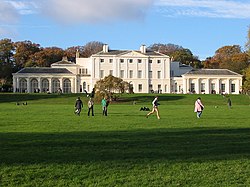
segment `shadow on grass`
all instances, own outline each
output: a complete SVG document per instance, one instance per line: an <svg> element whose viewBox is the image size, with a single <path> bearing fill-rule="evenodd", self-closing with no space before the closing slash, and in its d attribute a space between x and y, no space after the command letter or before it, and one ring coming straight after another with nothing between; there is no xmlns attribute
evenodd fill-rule
<svg viewBox="0 0 250 187"><path fill-rule="evenodd" d="M61 133L0 133L0 142L1 146L0 155L0 163L9 165L16 164L49 163L93 162L100 161L117 161L124 162L129 161L138 162L160 160L165 161L169 160L179 162L232 159L249 158L250 154L250 128L243 129L179 129L174 131L169 129L126 131L89 132Z"/></svg>
<svg viewBox="0 0 250 187"><path fill-rule="evenodd" d="M133 97L127 97L119 98L119 102L131 102L135 101L141 103L149 102L147 103L151 104L152 100L154 99L155 95L151 94L153 95L138 96L140 97L137 96ZM180 100L185 98L185 96L181 95L169 95L163 94L165 95L158 94L159 99L160 103L162 101L169 101Z"/></svg>
<svg viewBox="0 0 250 187"><path fill-rule="evenodd" d="M32 94L22 93L24 94L14 93L0 93L0 103L17 102L21 102L37 100L44 99L52 99L69 98L74 98L74 99L80 94L48 94L42 93ZM84 94L81 93L82 97Z"/></svg>

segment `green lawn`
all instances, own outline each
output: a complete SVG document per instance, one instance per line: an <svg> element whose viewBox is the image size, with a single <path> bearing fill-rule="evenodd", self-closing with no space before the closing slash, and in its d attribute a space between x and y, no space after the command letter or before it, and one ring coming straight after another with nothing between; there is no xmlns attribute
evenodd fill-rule
<svg viewBox="0 0 250 187"><path fill-rule="evenodd" d="M80 117L73 114L75 100L78 94L67 95L25 94L0 94L0 186L108 186L198 186L236 186L250 186L250 100L248 96L242 95L234 95L230 96L233 106L231 110L227 108L226 99L219 95L159 95L161 120L157 119L155 115L145 118L147 112L139 111L141 106L151 107L152 94L141 94L125 95L117 102L110 103L109 116L102 116L101 105L97 102L94 107L95 117L87 117L87 99L84 95L80 95L84 101L84 109ZM202 98L205 108L202 118L198 119L193 111L194 100L199 96ZM22 103L27 101L28 105L16 105L16 102ZM131 104L136 100L136 105Z"/></svg>

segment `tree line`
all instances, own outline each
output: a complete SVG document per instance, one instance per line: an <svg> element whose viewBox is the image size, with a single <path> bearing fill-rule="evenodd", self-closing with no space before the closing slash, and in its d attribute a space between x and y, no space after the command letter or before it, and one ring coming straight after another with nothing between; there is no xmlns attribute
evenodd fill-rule
<svg viewBox="0 0 250 187"><path fill-rule="evenodd" d="M74 46L64 49L57 47L43 47L39 44L34 43L28 40L24 41L13 42L11 39L6 38L0 40L0 88L11 87L12 85L12 74L25 67L49 67L51 64L61 60L65 55L70 61L75 62L75 55L77 50L79 52L81 57L89 57L93 54L102 51L103 43L98 41L91 41L82 46ZM178 45L157 43L150 45L146 50L157 51L171 57L172 61L178 61L184 64L188 64L195 68L205 68L216 69L220 68L224 69L228 69L243 75L243 89L246 93L250 91L250 27L248 33L248 39L245 46L245 50L239 45L224 46L216 50L214 56L208 57L203 61L199 60L198 56L193 55L191 50Z"/></svg>

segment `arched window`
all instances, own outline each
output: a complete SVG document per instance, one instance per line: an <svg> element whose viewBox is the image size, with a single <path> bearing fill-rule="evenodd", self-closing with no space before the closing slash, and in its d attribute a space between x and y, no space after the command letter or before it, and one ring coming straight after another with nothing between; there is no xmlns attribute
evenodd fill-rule
<svg viewBox="0 0 250 187"><path fill-rule="evenodd" d="M31 88L30 92L33 93L39 92L38 87L38 83L37 79L33 78L30 83Z"/></svg>
<svg viewBox="0 0 250 187"><path fill-rule="evenodd" d="M42 82L41 88L42 90L40 91L44 92L48 92L49 90L49 83L48 79L43 79Z"/></svg>
<svg viewBox="0 0 250 187"><path fill-rule="evenodd" d="M63 82L63 93L71 93L71 81L69 79L65 79Z"/></svg>
<svg viewBox="0 0 250 187"><path fill-rule="evenodd" d="M19 92L27 92L27 80L23 78L23 79L20 80L19 85Z"/></svg>
<svg viewBox="0 0 250 187"><path fill-rule="evenodd" d="M55 93L60 92L60 83L59 79L53 79L52 82L52 93Z"/></svg>

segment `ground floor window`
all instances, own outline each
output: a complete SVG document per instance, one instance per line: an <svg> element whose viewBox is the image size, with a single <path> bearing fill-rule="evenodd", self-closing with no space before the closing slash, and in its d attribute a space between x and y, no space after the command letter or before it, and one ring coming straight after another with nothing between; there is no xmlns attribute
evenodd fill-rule
<svg viewBox="0 0 250 187"><path fill-rule="evenodd" d="M221 84L221 91L222 93L225 92L225 84Z"/></svg>
<svg viewBox="0 0 250 187"><path fill-rule="evenodd" d="M27 80L25 79L21 79L20 81L19 88L19 92L27 92Z"/></svg>
<svg viewBox="0 0 250 187"><path fill-rule="evenodd" d="M201 83L201 92L205 92L205 83Z"/></svg>
<svg viewBox="0 0 250 187"><path fill-rule="evenodd" d="M235 84L231 84L231 92L234 93L235 91Z"/></svg>
<svg viewBox="0 0 250 187"><path fill-rule="evenodd" d="M63 93L71 93L71 81L69 79L65 79L63 82Z"/></svg>
<svg viewBox="0 0 250 187"><path fill-rule="evenodd" d="M30 83L31 87L31 92L36 93L40 92L40 90L38 88L38 83L37 79L32 79Z"/></svg>
<svg viewBox="0 0 250 187"><path fill-rule="evenodd" d="M60 81L57 79L53 79L52 82L52 93L55 93L60 92L61 88L60 87Z"/></svg>
<svg viewBox="0 0 250 187"><path fill-rule="evenodd" d="M190 87L190 91L193 93L195 93L195 83L191 83Z"/></svg>
<svg viewBox="0 0 250 187"><path fill-rule="evenodd" d="M139 84L138 87L138 91L141 92L142 92L142 84Z"/></svg>
<svg viewBox="0 0 250 187"><path fill-rule="evenodd" d="M42 82L41 87L41 91L44 92L48 92L49 90L49 83L48 79L43 79Z"/></svg>

